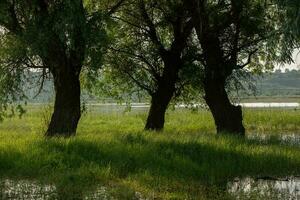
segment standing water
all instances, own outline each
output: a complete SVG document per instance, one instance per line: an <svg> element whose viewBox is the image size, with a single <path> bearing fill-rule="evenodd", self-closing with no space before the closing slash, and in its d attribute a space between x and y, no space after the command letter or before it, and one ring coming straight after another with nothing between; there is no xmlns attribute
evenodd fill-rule
<svg viewBox="0 0 300 200"><path fill-rule="evenodd" d="M292 177L281 179L267 177L265 178L258 178L256 179L248 177L249 178L238 179L238 178L233 181L228 183L228 192L237 199L261 199L296 200L300 199L300 177Z"/></svg>

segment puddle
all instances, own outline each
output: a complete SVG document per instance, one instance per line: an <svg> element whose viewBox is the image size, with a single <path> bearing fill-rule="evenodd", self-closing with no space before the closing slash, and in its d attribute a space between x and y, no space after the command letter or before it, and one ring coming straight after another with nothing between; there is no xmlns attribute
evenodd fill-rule
<svg viewBox="0 0 300 200"><path fill-rule="evenodd" d="M56 195L56 187L52 185L43 185L36 183L38 182L24 180L16 181L5 179L7 180L4 180L0 181L0 199L16 199L37 200L42 200L55 199Z"/></svg>
<svg viewBox="0 0 300 200"><path fill-rule="evenodd" d="M91 192L90 192L83 197L84 200L92 200L97 199L110 200L114 200L116 199L112 197L109 193L106 187L102 186L100 187L98 187L95 191Z"/></svg>
<svg viewBox="0 0 300 200"><path fill-rule="evenodd" d="M300 177L291 177L282 179L264 178L260 178L254 179L249 177L242 179L236 179L232 182L228 183L228 192L232 195L237 199L280 199L289 200L300 200Z"/></svg>
<svg viewBox="0 0 300 200"><path fill-rule="evenodd" d="M252 135L247 135L247 138L250 140L256 140L262 142L267 142L271 140L273 140L277 141L281 144L292 145L300 145L300 134L296 134L280 135L274 135L276 136L261 134L250 134Z"/></svg>
<svg viewBox="0 0 300 200"><path fill-rule="evenodd" d="M234 105L239 105L246 108L294 108L296 109L300 107L300 104L297 102L280 102L282 103L274 102L256 102L254 103L237 103ZM114 109L118 110L119 109L123 109L129 105L125 103L120 104L116 103L91 103L87 105L89 106L98 107L104 110L109 110ZM179 108L202 108L207 106L205 104L197 103L193 104L179 104L174 107ZM150 107L149 103L132 103L131 102L130 107L136 109L147 109Z"/></svg>
<svg viewBox="0 0 300 200"><path fill-rule="evenodd" d="M281 138L283 142L296 145L300 145L300 135L296 135L295 134L291 135L282 135Z"/></svg>
<svg viewBox="0 0 300 200"><path fill-rule="evenodd" d="M14 180L6 179L4 180L0 180L0 200L20 200L18 199L27 200L52 200L61 199L59 194L57 192L57 188L53 185L48 185L39 183L35 181L23 180ZM72 199L95 200L118 200L112 196L108 188L103 186L99 186L96 190L87 192L81 196L73 196L77 194L68 194L68 198ZM139 192L135 192L132 198L139 200L144 200L143 196Z"/></svg>

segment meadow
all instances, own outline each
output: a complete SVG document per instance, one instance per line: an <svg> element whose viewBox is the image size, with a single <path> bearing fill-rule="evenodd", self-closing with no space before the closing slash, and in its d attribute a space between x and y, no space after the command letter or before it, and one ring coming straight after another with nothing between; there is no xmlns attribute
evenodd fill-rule
<svg viewBox="0 0 300 200"><path fill-rule="evenodd" d="M234 199L227 191L227 183L237 177L277 177L300 176L300 145L284 143L280 140L282 134L300 135L300 110L292 109L244 109L244 123L247 130L247 135L266 135L271 136L269 140L250 139L230 136L216 136L212 117L208 111L203 109L196 111L181 109L168 111L166 118L166 125L163 132L153 132L143 131L144 122L146 118L146 112L142 111L122 112L101 112L100 108L90 107L81 119L76 137L68 139L45 139L43 135L49 116L49 109L30 106L26 115L21 118L16 117L6 120L0 124L0 179L21 180L30 180L37 181L42 184L51 184L55 185L57 192L55 199L83 199L86 193L91 193L103 185L109 196L105 199Z"/></svg>

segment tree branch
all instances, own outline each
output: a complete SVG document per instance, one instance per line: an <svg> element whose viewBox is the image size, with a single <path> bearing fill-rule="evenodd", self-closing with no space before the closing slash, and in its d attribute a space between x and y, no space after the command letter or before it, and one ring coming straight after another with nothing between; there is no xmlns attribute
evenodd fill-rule
<svg viewBox="0 0 300 200"><path fill-rule="evenodd" d="M107 11L106 15L110 16L116 12L119 8L120 6L121 8L122 4L127 0L119 0L116 4L112 6L108 12Z"/></svg>
<svg viewBox="0 0 300 200"><path fill-rule="evenodd" d="M144 2L144 0L139 0L139 8L142 16L145 21L146 24L149 29L149 30L146 31L149 33L149 36L153 43L158 46L160 52L164 54L165 54L166 50L162 44L159 38L158 37L157 31L155 25L148 14L147 9L146 11L146 6Z"/></svg>
<svg viewBox="0 0 300 200"><path fill-rule="evenodd" d="M237 65L237 69L242 69L248 65L252 62L252 56L259 50L257 49L256 49L252 51L248 54L248 57L247 62L242 65Z"/></svg>
<svg viewBox="0 0 300 200"><path fill-rule="evenodd" d="M143 67L143 69L147 70L145 71L149 71L152 74L155 79L155 81L159 81L161 79L160 75L155 68L144 56L140 55L138 55L129 51L122 50L120 49L116 49L112 47L109 48L113 51L114 51L126 54L146 64L149 68Z"/></svg>
<svg viewBox="0 0 300 200"><path fill-rule="evenodd" d="M150 95L154 93L153 92L149 87L142 83L132 75L130 74L131 73L125 70L123 70L124 73L128 75L130 79L134 82L141 88L144 90L146 90Z"/></svg>

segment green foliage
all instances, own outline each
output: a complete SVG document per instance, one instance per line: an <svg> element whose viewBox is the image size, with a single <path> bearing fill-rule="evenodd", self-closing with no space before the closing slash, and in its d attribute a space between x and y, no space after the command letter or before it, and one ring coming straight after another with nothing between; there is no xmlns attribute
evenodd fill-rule
<svg viewBox="0 0 300 200"><path fill-rule="evenodd" d="M110 71L110 70L106 68L97 73L97 76L93 76L93 78L89 77L84 79L84 84L86 84L85 81L87 81L89 85L85 85L85 89L87 89L88 93L101 100L102 99L114 102L116 101L119 103L130 103L131 101L136 102L143 102L147 101L147 93L139 88L132 82L127 82L127 79L115 70Z"/></svg>
<svg viewBox="0 0 300 200"><path fill-rule="evenodd" d="M85 51L78 51L77 59L83 61L84 67L81 77L82 86L98 96L112 97L120 101L138 100L142 95L144 99L148 99L147 94L152 93L157 89L157 83L164 70L164 63L160 55L158 45L148 35L148 30L140 10L140 1L132 0L127 2L120 1L70 0L64 1L60 0L49 3L48 11L44 12L38 1L13 1L3 0L0 4L0 14L1 38L1 74L3 83L7 81L13 82L4 87L1 94L2 109L14 100L25 98L21 93L21 77L23 72L35 66L43 66L47 68L45 60L53 60L49 54L49 49L63 48L62 54L69 56L75 52L77 46L76 41L84 43ZM278 0L278 6L272 3L268 4L260 0L232 1L229 5L222 1L207 1L207 10L210 26L216 28L211 32L218 32L221 46L227 57L231 58L230 52L233 48L235 27L231 9L236 9L239 14L239 25L240 31L238 44L245 47L239 49L237 60L237 65L243 65L249 57L249 53L257 49L256 53L252 57L250 64L245 69L246 73L236 72L229 78L228 90L235 88L244 89L241 80L245 82L250 81L249 88L254 88L249 77L249 72L258 74L272 70L276 62L291 62L291 53L296 44L299 17L297 11L299 7L297 1L284 1ZM195 32L188 40L188 46L183 53L184 66L179 75L179 80L176 86L176 101L193 102L202 97L204 63L198 57L203 51L196 38ZM145 8L154 24L158 40L165 49L170 49L175 39L174 23L179 16L186 8L183 1L165 1L145 0ZM119 12L115 14L109 12L121 2L122 7ZM77 39L78 31L83 32L83 38ZM61 47L52 46L54 41L59 43ZM17 23L13 20L22 21L22 23ZM15 13L10 12L13 7ZM235 68L233 64L228 66ZM17 15L15 19L12 14ZM286 16L288 20L283 20ZM287 34L282 35L282 31Z"/></svg>
<svg viewBox="0 0 300 200"><path fill-rule="evenodd" d="M23 85L23 81L26 81L26 85L43 84L46 76L56 68L60 68L63 62L67 60L77 67L83 64L86 77L91 79L93 74L102 66L102 56L109 41L105 28L110 22L108 13L110 6L115 4L115 1L106 2L106 7L98 7L99 2L75 0L67 0L49 1L45 2L36 0L30 1L15 0L17 1L2 0L0 8L0 21L1 47L0 51L1 83L1 105L0 113L3 113L7 106L14 101L24 98L22 94ZM36 78L37 83L33 83L25 79L25 75L27 71L32 72L40 72L40 78ZM73 69L78 71L79 74L81 69Z"/></svg>
<svg viewBox="0 0 300 200"><path fill-rule="evenodd" d="M300 39L300 15L299 11L300 7L300 2L295 0L278 0L274 1L276 2L279 8L282 11L281 15L281 19L279 23L278 24L280 27L282 31L282 35L281 52L280 52L282 57L284 58L289 56L290 58L294 50L295 52L298 47L299 49ZM290 63L294 62L291 57L289 60L289 64Z"/></svg>
<svg viewBox="0 0 300 200"><path fill-rule="evenodd" d="M195 19L199 25L195 25L200 44L199 51L203 53L202 63L205 69L205 75L209 77L216 73L225 78L227 82L227 88L228 92L233 92L238 94L240 90L247 90L251 92L255 91L252 74L262 74L266 72L270 72L274 70L274 66L280 63L291 62L291 56L292 50L283 48L287 43L283 33L283 29L281 25L283 21L282 17L285 11L284 9L278 7L274 1L248 0L242 1L234 0L232 1L206 1L202 4L198 5L201 12ZM196 4L201 1L194 0L189 2L192 12L197 13Z"/></svg>
<svg viewBox="0 0 300 200"><path fill-rule="evenodd" d="M22 90L22 85L24 78L23 70L15 66L21 65L22 61L22 56L25 53L22 47L22 43L10 35L6 35L0 34L0 46L2 47L0 50L0 122L6 117L13 116L17 112L20 116L25 112L20 105L14 106L14 102L20 103L20 100L24 100L25 96Z"/></svg>
<svg viewBox="0 0 300 200"><path fill-rule="evenodd" d="M224 1L207 1L206 9L208 14L209 26L218 36L221 48L224 53L225 64L223 64L225 70L229 69L234 71L228 79L228 91L247 90L251 92L255 91L255 86L251 74L261 74L267 71L272 71L278 62L291 62L291 49L283 49L287 42L282 33L282 26L280 26L285 10L276 6L273 3L267 4L263 1L233 1L229 4L221 3ZM155 74L153 71L158 72L158 76L162 75L164 68L164 64L159 54L159 49L156 43L155 44L147 34L147 28L144 21L140 20L142 17L138 5L138 1L133 1L125 6L118 15L114 17L116 20L115 26L109 31L111 38L115 38L113 45L111 45L105 59L106 78L100 78L103 84L97 84L102 90L106 80L110 80L106 83L111 85L109 91L118 91L112 96L122 96L122 93L128 94L132 94L140 88L151 93L157 89L157 82ZM177 84L177 89L176 96L178 101L190 102L197 101L202 95L205 62L199 56L203 50L198 44L195 33L189 40L188 48L184 51L185 65L180 73L180 80ZM163 1L159 3L155 1L145 1L146 8L150 15L150 19L154 21L154 26L157 31L156 35L158 39L166 49L170 49L174 38L174 32L172 24L175 21L180 9L186 9L181 1ZM239 33L236 52L234 47L236 26L236 20L238 21L238 29ZM232 9L235 9L239 16L235 19L232 13ZM237 54L236 62L234 62L234 54ZM128 9L133 12L128 14ZM194 61L198 58L197 62Z"/></svg>
<svg viewBox="0 0 300 200"><path fill-rule="evenodd" d="M98 83L94 85L93 93L98 95L95 91L100 91L100 95L110 93L111 97L115 98L119 101L133 101L138 99L141 94L146 99L157 91L158 85L165 73L168 77L166 70L165 61L162 55L162 49L169 50L179 43L175 44L180 27L176 23L180 20L187 21L186 11L182 10L183 2L179 1L162 1L158 2L154 0L148 1L139 1L133 0L121 7L117 15L113 16L114 21L113 26L109 28L109 38L113 38L104 59L104 70L100 72L99 78L93 81ZM193 61L198 51L191 38L189 41L182 41L188 43L188 48L182 52L182 57L184 63L182 68L187 68L180 72L180 77L176 85L176 95L178 102L183 100L179 98L183 92L187 93L193 89L192 84L197 88L199 81L190 76L193 72L199 74L201 73L199 63ZM143 3L145 4L145 11L149 16L147 21L141 8ZM149 27L152 22L155 33L151 36ZM192 97L192 95L188 95L185 99ZM187 26L183 22L183 26ZM153 35L156 35L156 40ZM200 97L198 96L193 99Z"/></svg>

